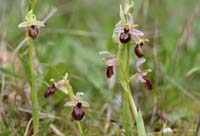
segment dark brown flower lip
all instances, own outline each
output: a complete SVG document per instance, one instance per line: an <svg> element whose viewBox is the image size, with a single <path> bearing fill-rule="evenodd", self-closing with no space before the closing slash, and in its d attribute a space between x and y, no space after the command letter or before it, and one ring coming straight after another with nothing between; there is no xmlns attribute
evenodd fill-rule
<svg viewBox="0 0 200 136"><path fill-rule="evenodd" d="M36 39L40 32L39 27L37 26L31 25L28 29L28 36L33 39Z"/></svg>
<svg viewBox="0 0 200 136"><path fill-rule="evenodd" d="M136 44L135 49L136 50L134 50L137 57L140 58L144 56L142 49L142 45L144 44Z"/></svg>
<svg viewBox="0 0 200 136"><path fill-rule="evenodd" d="M145 88L147 88L149 90L153 90L153 85L151 81L145 76L142 78L146 81L145 84Z"/></svg>
<svg viewBox="0 0 200 136"><path fill-rule="evenodd" d="M124 44L128 43L131 39L131 34L128 32L123 32L122 34L121 32L119 39L122 44Z"/></svg>
<svg viewBox="0 0 200 136"><path fill-rule="evenodd" d="M107 78L111 78L114 74L114 66L112 65L110 66L108 66L106 70L106 74Z"/></svg>
<svg viewBox="0 0 200 136"><path fill-rule="evenodd" d="M52 95L56 92L57 88L56 89L55 84L51 85L53 86L48 87L48 88L45 93L44 96L46 98Z"/></svg>
<svg viewBox="0 0 200 136"><path fill-rule="evenodd" d="M78 105L82 103L78 103L77 106L75 106L71 114L74 119L78 121L79 121L84 117L85 113L84 108L83 110L82 105Z"/></svg>

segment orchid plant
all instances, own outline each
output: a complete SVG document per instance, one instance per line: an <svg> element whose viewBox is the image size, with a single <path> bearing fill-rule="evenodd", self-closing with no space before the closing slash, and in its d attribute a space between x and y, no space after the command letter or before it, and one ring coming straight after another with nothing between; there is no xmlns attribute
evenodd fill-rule
<svg viewBox="0 0 200 136"><path fill-rule="evenodd" d="M73 107L72 113L71 114L73 118L73 119L77 121L77 125L81 136L83 133L82 128L79 121L85 116L85 112L83 107L89 107L89 103L81 99L81 95L82 96L85 94L82 92L77 92L75 96L74 93L74 92L68 78L68 73L66 73L63 78L63 79L56 81L54 79L50 79L50 80L53 84L47 88L47 89L44 95L47 99L48 98L52 95L58 90L62 91L65 94L69 96L70 101L65 104L64 106Z"/></svg>
<svg viewBox="0 0 200 136"><path fill-rule="evenodd" d="M35 0L31 0L31 8L27 13L25 17L26 21L24 21L18 25L19 28L23 28L23 27L27 28L27 33L29 44L29 56L30 74L30 83L31 87L32 107L33 117L34 135L36 135L39 131L39 114L38 116L39 111L38 98L37 81L34 60L34 54L33 52L34 48L33 44L33 40L38 36L40 27L44 27L44 23L36 20L36 16L33 12L34 6L36 1Z"/></svg>
<svg viewBox="0 0 200 136"><path fill-rule="evenodd" d="M146 133L144 124L141 112L139 107L136 107L131 91L130 82L133 79L141 83L143 83L148 90L152 90L153 86L147 75L147 74L152 71L150 69L144 70L141 69L141 65L146 61L144 57L143 58L144 54L142 50L142 46L143 46L145 42L148 42L148 39L143 39L144 33L136 28L138 25L135 24L132 16L134 5L133 1L126 0L124 6L120 5L120 20L115 26L113 33L113 39L114 41L117 45L117 54L115 55L112 54L107 51L102 51L98 54L103 55L107 55L107 57L103 59L107 64L106 72L106 76L109 81L114 76L116 80L116 75L117 75L121 85L123 89L122 93L123 95L122 109L123 117L123 127L127 136L132 136L133 134L132 128L133 126L131 114L132 113L136 122L137 126L137 132L139 136L146 136ZM138 72L129 77L129 66L130 54L131 46L134 45L135 43L135 50L134 50L136 55L139 59L137 61L135 65L136 71Z"/></svg>

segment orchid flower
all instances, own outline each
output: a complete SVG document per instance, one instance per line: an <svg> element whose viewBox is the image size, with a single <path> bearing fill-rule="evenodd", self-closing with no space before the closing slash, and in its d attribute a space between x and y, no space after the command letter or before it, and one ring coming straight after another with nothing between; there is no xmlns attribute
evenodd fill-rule
<svg viewBox="0 0 200 136"><path fill-rule="evenodd" d="M66 94L68 94L68 90L66 86L69 82L68 78L67 80L68 74L66 73L62 80L56 81L53 79L49 80L54 84L52 86L48 87L48 88L44 95L46 97L48 97L56 92L57 88L58 89L65 93Z"/></svg>
<svg viewBox="0 0 200 136"><path fill-rule="evenodd" d="M80 120L84 117L85 113L84 109L82 108L85 107L89 107L89 105L85 100L84 102L81 98L81 95L85 95L84 94L83 92L77 92L75 96L73 96L73 100L66 103L65 106L67 106L74 107L72 113L71 112L72 117L76 120Z"/></svg>
<svg viewBox="0 0 200 136"><path fill-rule="evenodd" d="M136 43L140 40L140 37L144 35L144 33L134 28L138 25L135 25L132 17L131 14L128 14L127 18L125 22L120 21L115 27L114 32L116 32L118 34L120 42L123 44L128 43L130 40Z"/></svg>
<svg viewBox="0 0 200 136"><path fill-rule="evenodd" d="M73 100L66 103L65 106L75 107L76 106L80 103L81 103L81 105L85 107L89 107L89 104L85 101L82 100L81 97L82 96L85 94L82 92L77 92L75 96L73 96Z"/></svg>
<svg viewBox="0 0 200 136"><path fill-rule="evenodd" d="M25 19L27 20L23 22L18 25L19 28L26 27L24 28L28 28L28 36L33 39L34 39L38 36L39 32L39 28L42 27L44 27L44 23L41 21L37 21L36 18L35 13L34 15L32 10L30 10L26 15Z"/></svg>
<svg viewBox="0 0 200 136"><path fill-rule="evenodd" d="M145 42L149 42L149 40L147 39L140 39L139 42L136 43L135 50L134 50L137 57L140 58L144 56L143 52L142 47L145 43Z"/></svg>
<svg viewBox="0 0 200 136"><path fill-rule="evenodd" d="M115 84L116 80L116 75L117 63L115 57L115 55L107 51L102 51L98 53L101 55L106 55L105 59L104 57L103 60L103 61L107 63L106 74L106 78L107 76L109 88L113 88Z"/></svg>
<svg viewBox="0 0 200 136"><path fill-rule="evenodd" d="M142 83L144 83L146 88L150 90L154 89L153 88L153 86L151 82L147 77L147 74L152 71L150 69L146 70L141 70L141 68L140 68L142 64L146 61L144 58L139 59L136 63L136 67L138 74L136 78L136 80Z"/></svg>

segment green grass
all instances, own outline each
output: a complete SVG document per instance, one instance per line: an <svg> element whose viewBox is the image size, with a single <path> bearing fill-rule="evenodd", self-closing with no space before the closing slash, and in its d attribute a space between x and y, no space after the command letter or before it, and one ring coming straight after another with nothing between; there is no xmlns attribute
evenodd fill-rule
<svg viewBox="0 0 200 136"><path fill-rule="evenodd" d="M119 5L120 1L112 0L101 1L87 0L83 1L77 0L71 1L59 0L61 1L49 0L37 1L36 8L36 15L39 20L43 19L55 6L58 10L55 15L47 21L46 27L41 29L40 36L34 41L34 45L36 53L36 66L38 82L39 105L41 113L47 113L59 117L59 119L44 117L40 119L40 130L39 135L54 135L49 124L54 124L60 131L66 135L76 135L77 130L75 122L71 120L71 109L63 106L69 100L63 93L59 91L48 100L43 97L44 93L50 84L49 79L52 78L59 80L65 72L70 73L71 83L75 91L81 91L85 92L85 98L90 104L90 108L86 109L86 118L81 121L82 126L85 133L90 136L104 135L104 126L106 123L106 118L107 108L103 113L99 113L105 105L112 108L112 119L118 122L114 125L110 125L107 134L113 132L115 136L119 130L117 126L123 124L121 108L114 103L116 96L120 94L122 89L119 84L112 90L109 91L104 72L105 66L97 52L103 50L109 50L116 53L116 47L112 41L112 32L115 24L119 19ZM139 25L138 29L142 30L150 40L149 44L144 46L144 51L147 62L143 68L151 68L153 72L150 75L154 85L154 90L150 92L144 88L142 84L131 83L133 91L137 98L143 114L148 134L150 135L155 132L159 133L164 125L173 129L176 135L194 135L199 120L200 86L200 56L199 52L200 48L200 20L198 11L195 15L195 10L199 11L198 7L200 7L196 0L158 0L152 1L148 0L138 1L135 0L135 23ZM4 69L0 69L0 73L5 75L4 94L3 101L0 105L1 116L0 121L0 135L23 135L32 114L19 110L19 108L26 109L31 111L30 101L29 97L30 93L27 85L30 74L28 67L28 46L24 45L18 52L17 57L20 61L14 60L15 63L10 64ZM0 35L1 47L6 47L6 51L12 53L17 46L25 38L25 32L16 26L22 21L26 7L21 1L12 1L0 0ZM134 49L132 46L131 59L131 72L135 72L135 65L136 57L134 54ZM161 120L160 116L153 111L156 109L163 112L166 116L165 120ZM144 2L149 2L146 8L147 12L144 12ZM159 36L154 36L157 28ZM31 123L29 134L31 133L33 127ZM190 32L186 31L186 37L183 30L191 30ZM180 44L182 39L184 44ZM155 44L154 40L159 41ZM153 52L156 48L156 54ZM187 19L190 23L186 23ZM195 68L196 70L190 71ZM1 81L1 87L3 86Z"/></svg>

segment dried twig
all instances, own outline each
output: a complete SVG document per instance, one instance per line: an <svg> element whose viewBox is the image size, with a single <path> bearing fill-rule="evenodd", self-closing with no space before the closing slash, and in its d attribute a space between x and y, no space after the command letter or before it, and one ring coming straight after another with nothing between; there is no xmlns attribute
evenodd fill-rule
<svg viewBox="0 0 200 136"><path fill-rule="evenodd" d="M25 131L24 136L28 136L28 131L30 126L33 119L31 118L28 123Z"/></svg>
<svg viewBox="0 0 200 136"><path fill-rule="evenodd" d="M59 136L64 136L64 135L60 130L55 127L55 125L51 124L50 123L50 127L55 134Z"/></svg>
<svg viewBox="0 0 200 136"><path fill-rule="evenodd" d="M63 118L47 113L43 113L39 112L40 119L41 118L47 118L58 119L59 120ZM32 114L32 111L27 109L24 109L19 107L18 110L24 112Z"/></svg>

